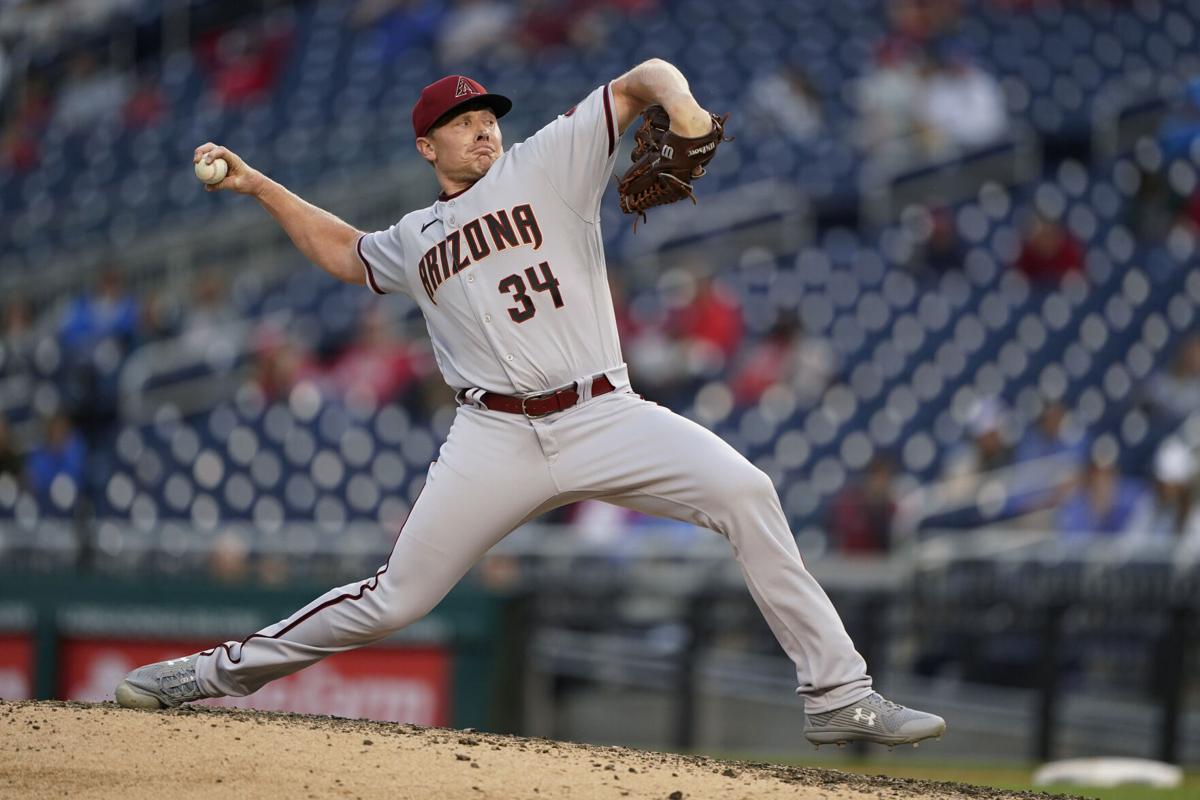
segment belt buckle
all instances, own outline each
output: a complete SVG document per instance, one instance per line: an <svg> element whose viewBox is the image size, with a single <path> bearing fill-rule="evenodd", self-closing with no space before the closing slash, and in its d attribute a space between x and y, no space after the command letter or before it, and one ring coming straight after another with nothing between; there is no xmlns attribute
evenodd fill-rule
<svg viewBox="0 0 1200 800"><path fill-rule="evenodd" d="M526 407L526 402L530 400L536 400L548 397L548 395L539 395L541 396L527 397L521 397L521 411L527 418L534 419L545 417L554 412L557 409L552 409L541 413L535 414L529 412Z"/></svg>

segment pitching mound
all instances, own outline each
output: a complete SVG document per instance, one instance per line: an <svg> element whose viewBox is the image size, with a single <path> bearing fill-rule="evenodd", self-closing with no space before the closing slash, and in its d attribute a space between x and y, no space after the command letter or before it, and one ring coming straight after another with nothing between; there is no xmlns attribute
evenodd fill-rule
<svg viewBox="0 0 1200 800"><path fill-rule="evenodd" d="M189 707L169 712L130 711L111 704L96 705L53 701L0 703L0 798L43 798L82 797L104 799L251 797L322 798L412 798L422 800L481 798L543 800L550 798L651 798L658 800L705 798L872 800L895 798L964 798L1008 800L1046 796L954 784L919 782L849 774L835 771L738 762L417 726L260 712Z"/></svg>

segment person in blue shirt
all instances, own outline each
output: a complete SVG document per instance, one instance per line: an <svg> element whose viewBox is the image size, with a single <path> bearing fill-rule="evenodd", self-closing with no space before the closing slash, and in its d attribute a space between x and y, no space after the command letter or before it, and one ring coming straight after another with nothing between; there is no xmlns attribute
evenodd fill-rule
<svg viewBox="0 0 1200 800"><path fill-rule="evenodd" d="M45 440L38 444L28 456L26 463L29 485L39 498L49 498L55 479L63 474L72 481L72 496L82 486L85 472L86 448L83 438L73 427L66 415L59 413L50 418L46 424Z"/></svg>
<svg viewBox="0 0 1200 800"><path fill-rule="evenodd" d="M1056 515L1057 529L1064 539L1078 541L1090 538L1116 536L1125 531L1146 492L1141 482L1123 476L1119 473L1114 459L1094 455L1084 467L1080 485L1065 498Z"/></svg>
<svg viewBox="0 0 1200 800"><path fill-rule="evenodd" d="M1192 78L1181 96L1172 103L1160 127L1159 137L1165 159L1189 157L1192 144L1200 135L1200 78Z"/></svg>
<svg viewBox="0 0 1200 800"><path fill-rule="evenodd" d="M88 350L105 339L113 338L126 350L133 342L137 334L139 314L137 304L133 297L126 292L122 275L116 267L108 267L101 274L94 292L77 298L69 305L59 326L60 340L69 351Z"/></svg>
<svg viewBox="0 0 1200 800"><path fill-rule="evenodd" d="M1014 461L1019 463L1061 454L1067 454L1074 459L1076 464L1082 465L1086 459L1088 440L1086 434L1071 423L1066 407L1058 400L1048 400L1034 424L1028 427L1017 445Z"/></svg>
<svg viewBox="0 0 1200 800"><path fill-rule="evenodd" d="M140 329L140 315L138 303L126 290L123 277L118 268L110 266L101 273L94 291L75 299L68 307L59 327L59 337L64 350L64 371L59 387L66 407L88 442L95 443L116 422L118 401L118 373L125 359L138 340Z"/></svg>

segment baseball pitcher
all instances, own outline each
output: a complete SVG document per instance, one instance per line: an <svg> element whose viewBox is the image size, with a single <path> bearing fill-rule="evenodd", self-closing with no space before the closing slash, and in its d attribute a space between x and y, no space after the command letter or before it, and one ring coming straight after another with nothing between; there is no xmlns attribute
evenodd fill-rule
<svg viewBox="0 0 1200 800"><path fill-rule="evenodd" d="M411 112L416 149L432 168L443 191L430 206L409 213L386 230L365 233L293 194L224 147L208 142L195 150L194 162L227 161L227 175L205 190L238 192L256 198L307 258L335 277L382 295L402 293L414 299L424 314L439 368L459 400L455 420L386 562L370 577L330 591L284 620L245 637L187 657L137 668L116 688L116 699L126 707L161 708L209 697L244 695L333 654L378 641L428 614L484 553L513 529L560 505L591 498L706 527L728 538L754 600L793 664L807 716L806 737L816 745L861 740L893 745L942 736L944 719L892 703L875 693L864 663L824 591L806 570L770 479L714 433L634 393L623 362L605 270L599 209L624 130L642 113L631 167L619 184L622 210L644 217L645 209L686 198L723 141L725 120L698 106L683 75L669 63L653 58L604 85L523 142L505 149L499 121L513 104L465 76L451 75L425 87Z"/></svg>

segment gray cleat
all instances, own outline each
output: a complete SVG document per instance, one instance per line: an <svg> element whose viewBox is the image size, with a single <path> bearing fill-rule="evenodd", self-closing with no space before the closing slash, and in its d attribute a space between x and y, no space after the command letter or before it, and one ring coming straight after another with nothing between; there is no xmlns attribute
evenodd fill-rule
<svg viewBox="0 0 1200 800"><path fill-rule="evenodd" d="M941 717L901 706L874 693L857 702L833 711L808 715L805 736L813 745L830 744L843 744L850 741L866 741L891 746L910 743L914 745L921 740L943 736L947 725Z"/></svg>
<svg viewBox="0 0 1200 800"><path fill-rule="evenodd" d="M125 708L154 709L179 707L182 703L205 698L198 685L196 674L197 654L183 658L150 664L135 669L116 687L115 696L118 703Z"/></svg>

